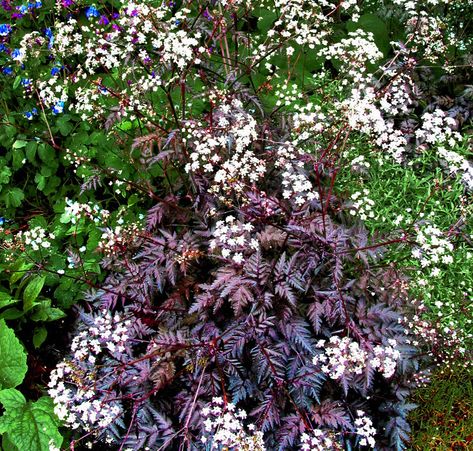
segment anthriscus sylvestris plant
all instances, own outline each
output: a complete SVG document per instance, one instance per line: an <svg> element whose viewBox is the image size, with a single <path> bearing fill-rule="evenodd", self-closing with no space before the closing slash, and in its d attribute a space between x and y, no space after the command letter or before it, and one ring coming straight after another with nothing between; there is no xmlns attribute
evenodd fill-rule
<svg viewBox="0 0 473 451"><path fill-rule="evenodd" d="M71 448L84 445L114 449L271 450L405 449L409 436L408 412L415 407L407 401L412 388L426 379L420 368L424 352L410 324L409 282L397 266L381 261L387 246L417 246L415 229L375 238L369 235L362 222L376 216L376 206L367 188L349 195L337 191L337 176L343 171L347 149L363 138L396 164L407 164L419 147L431 149L448 174L456 174L467 189L471 187L472 165L457 148L462 143L461 126L443 110L424 111L416 124L403 121L423 99L416 87L419 66L441 59L456 38L453 25L445 36L440 18L449 0L369 2L364 15L356 1L242 0L163 2L92 2L65 0L50 3L51 27L15 34L15 26L1 28L3 76L16 78L31 109L22 113L28 122L42 121L43 131L33 138L60 158L65 171L81 185L81 192L107 197L107 209L67 198L62 220L73 225L92 216L102 227L95 248L108 275L100 287L74 273L60 274L91 286L65 357L51 373L49 388L56 414L71 431ZM125 198L127 207L141 201L148 208L147 223L106 222ZM117 145L98 147L64 123L103 128ZM391 45L386 23L371 12L388 2L394 22L402 24L402 32ZM44 229L25 231L21 236L39 251L56 237ZM12 18L34 23L42 4L16 9L7 1ZM54 123L62 130L72 132L69 140L54 136ZM81 260L71 255L70 270L81 267ZM26 150L29 160L36 161L35 152Z"/></svg>
<svg viewBox="0 0 473 451"><path fill-rule="evenodd" d="M148 212L147 227L135 232L135 241L108 254L104 262L111 273L102 289L90 293L88 300L96 306L92 313L82 312L70 354L52 373L49 393L56 403L56 412L79 436L131 449L291 449L340 449L366 446L400 450L408 436L407 413L414 407L405 400L418 379L418 350L406 342L410 336L400 322L399 308L408 300L405 281L396 271L375 266L383 245L372 242L361 225L351 221L349 211L340 211L338 199L327 191L334 170L328 166L317 174L313 168L323 163L320 157L306 153L287 130L243 109L244 96L216 90L211 96L215 108L198 122L190 122L166 144L167 158L183 166L182 176Z"/></svg>

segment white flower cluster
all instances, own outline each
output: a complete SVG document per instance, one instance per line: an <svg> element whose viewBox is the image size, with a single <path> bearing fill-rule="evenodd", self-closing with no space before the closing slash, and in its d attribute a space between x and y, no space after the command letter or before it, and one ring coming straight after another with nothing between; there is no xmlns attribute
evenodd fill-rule
<svg viewBox="0 0 473 451"><path fill-rule="evenodd" d="M38 90L40 99L44 107L54 109L55 114L59 114L63 112L64 106L68 99L67 90L67 82L65 82L65 85L57 83L57 79L53 77L46 81L40 80L37 83L37 90Z"/></svg>
<svg viewBox="0 0 473 451"><path fill-rule="evenodd" d="M361 191L357 191L351 195L352 204L350 208L350 214L353 216L358 215L364 222L369 218L374 218L375 215L373 209L374 201L368 197L370 191L366 188Z"/></svg>
<svg viewBox="0 0 473 451"><path fill-rule="evenodd" d="M303 95L299 87L295 84L291 84L287 81L282 84L282 86L275 89L274 93L277 98L276 105L277 107L288 106L294 106L294 104L302 99Z"/></svg>
<svg viewBox="0 0 473 451"><path fill-rule="evenodd" d="M450 173L453 174L461 173L462 181L466 187L469 191L473 191L473 164L466 159L466 158L454 151L448 150L443 147L438 147L437 152L440 157L446 164Z"/></svg>
<svg viewBox="0 0 473 451"><path fill-rule="evenodd" d="M325 130L329 126L325 113L321 112L322 108L318 105L309 102L308 104L301 106L296 105L294 114L292 115L293 129L293 144L296 145L306 140L311 137L315 136Z"/></svg>
<svg viewBox="0 0 473 451"><path fill-rule="evenodd" d="M300 45L306 45L312 49L319 45L328 46L329 27L327 25L333 21L331 15L325 15L322 10L322 6L329 7L335 7L326 0L320 0L316 2L309 2L306 0L275 0L274 4L279 12L279 18L274 24L273 28L267 32L270 38L291 39Z"/></svg>
<svg viewBox="0 0 473 451"><path fill-rule="evenodd" d="M20 231L17 237L26 245L31 247L34 251L38 251L40 249L49 249L51 246L51 240L55 240L55 235L52 233L48 233L46 230L39 226L37 226L30 230L24 231Z"/></svg>
<svg viewBox="0 0 473 451"><path fill-rule="evenodd" d="M321 365L321 371L328 375L332 379L336 380L345 377L362 374L368 362L375 369L381 372L383 376L387 378L391 377L394 373L400 354L395 348L396 344L395 340L389 340L389 346L383 346L379 345L375 346L372 353L363 350L357 342L348 337L341 338L335 335L329 338L328 344L325 340L319 340L315 347L319 348L323 348L324 352L313 357L313 365Z"/></svg>
<svg viewBox="0 0 473 451"><path fill-rule="evenodd" d="M352 168L356 169L367 170L371 167L371 163L367 161L364 155L359 155L352 159L350 164Z"/></svg>
<svg viewBox="0 0 473 451"><path fill-rule="evenodd" d="M181 71L194 57L194 49L199 45L197 38L201 37L199 33L195 33L195 37L191 36L184 30L179 30L177 31L159 34L153 39L153 47L157 49L161 49L161 61L165 64L175 63Z"/></svg>
<svg viewBox="0 0 473 451"><path fill-rule="evenodd" d="M374 368L381 372L385 378L389 378L394 375L397 366L397 362L401 356L400 352L396 348L397 342L392 339L388 339L388 346L382 346L378 345L373 348L373 352L374 356L370 361L370 365Z"/></svg>
<svg viewBox="0 0 473 451"><path fill-rule="evenodd" d="M70 100L68 108L80 114L83 120L109 115L110 103L115 102L111 110L117 117L134 119L139 115L157 115L145 94L157 90L163 83L162 78L166 72L171 73L170 66L174 65L181 71L191 62L199 62L198 55L206 49L199 47L200 32L193 32L178 28L179 22L185 19L190 10L182 8L170 17L169 12L171 7L165 2L155 8L145 2L138 3L128 2L123 7L118 18L114 18L113 28L107 27L108 21L105 14L105 22L94 18L89 18L91 24L79 23L75 18L69 18L65 21L60 20L61 8L57 11L58 15L54 29L54 40L49 42L49 51L56 60L65 62L77 56L82 62L76 66L73 74L69 77L59 77L57 73L37 82L36 86L40 98L45 106L52 108L54 114L62 113L66 104ZM36 53L46 44L47 40L40 36L35 36L34 43L38 50L28 43L33 39L24 39L23 47L18 51L18 57L22 62L28 58L35 58ZM100 78L86 86L74 87L79 83L94 76L98 72L103 73L104 68L108 72L119 70L118 77L114 77L114 83L110 86ZM148 70L152 62L158 67L154 70ZM129 64L132 60L140 63Z"/></svg>
<svg viewBox="0 0 473 451"><path fill-rule="evenodd" d="M253 183L265 175L266 167L264 160L258 158L250 147L257 137L257 124L255 119L248 113L243 110L241 100L234 99L229 102L223 102L215 112L215 121L214 128L210 130L202 127L202 124L189 123L187 127L187 137L184 141L189 143L193 150L190 155L191 163L186 164L185 171L190 172L201 170L208 173L214 173L213 179L214 183L209 190L215 193L241 192L249 183Z"/></svg>
<svg viewBox="0 0 473 451"><path fill-rule="evenodd" d="M443 264L449 264L453 263L453 252L454 248L452 243L444 233L434 225L429 224L418 228L416 236L416 243L419 245L413 249L412 252L413 257L420 261L421 268L432 268L430 275L434 277L438 276L442 270L436 265Z"/></svg>
<svg viewBox="0 0 473 451"><path fill-rule="evenodd" d="M300 440L301 440L300 449L302 451L330 451L335 449L339 449L331 434L325 431L318 429L313 429L310 434L306 433L302 433Z"/></svg>
<svg viewBox="0 0 473 451"><path fill-rule="evenodd" d="M103 223L107 220L111 213L108 210L102 209L96 204L94 205L90 202L86 204L71 200L67 198L65 198L66 204L64 214L61 219L64 223L66 221L75 224L83 217L85 217L91 220L95 223Z"/></svg>
<svg viewBox="0 0 473 451"><path fill-rule="evenodd" d="M130 329L131 321L125 320L117 312L113 317L109 311L95 318L92 326L85 331L80 332L73 340L71 346L72 356L70 360L64 360L51 372L48 393L54 401L56 415L70 427L76 430L81 425L85 431L91 431L97 428L105 428L117 419L122 413L121 405L115 400L106 397L113 397L113 392L100 392L97 388L96 374L92 369L97 361L104 353L109 352L113 354L123 352L130 337Z"/></svg>
<svg viewBox="0 0 473 451"><path fill-rule="evenodd" d="M283 169L281 173L283 190L283 198L293 200L297 206L301 206L306 203L319 198L319 193L315 190L313 185L304 172L304 163L298 158L302 153L290 143L286 143L278 147L276 154L275 167Z"/></svg>
<svg viewBox="0 0 473 451"><path fill-rule="evenodd" d="M369 417L365 416L365 412L361 410L358 410L357 413L358 418L355 421L356 430L356 434L363 438L359 442L361 446L368 446L374 448L376 444L375 438L376 430L373 426L373 422Z"/></svg>
<svg viewBox="0 0 473 451"><path fill-rule="evenodd" d="M210 242L210 249L213 250L217 248L220 249L222 257L227 258L231 258L235 263L240 264L244 262L244 252L249 248L256 250L260 247L257 239L251 237L251 233L254 227L251 223L242 223L230 215L225 218L225 221L219 221L216 223L216 227L213 233L214 238Z"/></svg>
<svg viewBox="0 0 473 451"><path fill-rule="evenodd" d="M363 81L365 77L366 67L367 63L372 63L380 59L383 55L377 47L374 41L374 37L371 32L367 32L361 29L356 30L348 33L348 37L343 39L339 42L323 48L320 50L319 55L329 59L335 59L341 62L341 66L340 70L348 77L357 82ZM348 83L347 78L342 81Z"/></svg>
<svg viewBox="0 0 473 451"><path fill-rule="evenodd" d="M440 19L430 14L424 10L419 11L407 11L412 15L406 23L407 33L407 39L410 43L411 49L416 52L422 50L423 58L435 62L438 56L445 53L447 48L444 42L444 25Z"/></svg>
<svg viewBox="0 0 473 451"><path fill-rule="evenodd" d="M461 139L461 135L452 129L456 126L456 122L454 118L447 116L447 113L440 109L436 109L432 113L427 112L422 115L422 125L416 132L416 138L421 142L426 142L430 144L446 144L453 148Z"/></svg>
<svg viewBox="0 0 473 451"><path fill-rule="evenodd" d="M323 340L319 340L315 347L320 348L324 348L325 353L313 356L313 364L316 365L322 364L321 370L331 378L335 380L340 378L345 375L362 373L368 356L367 352L362 349L357 342L348 337L341 338L335 335L329 338L328 344Z"/></svg>
<svg viewBox="0 0 473 451"><path fill-rule="evenodd" d="M245 427L242 421L248 416L243 409L236 410L236 406L231 403L224 403L223 399L219 397L212 398L211 405L202 409L202 415L207 418L204 422L205 431L208 435L201 436L201 442L212 447L210 449L219 449L223 448L232 451L246 450L251 451L262 451L266 450L263 439L263 433L259 431L255 431L255 427L252 423L247 426L248 432L245 431Z"/></svg>
<svg viewBox="0 0 473 451"><path fill-rule="evenodd" d="M383 90L383 94L379 101L380 109L385 113L392 116L400 114L406 114L411 111L413 102L412 95L412 89L414 83L410 75L406 74L397 74L395 70L388 69L385 70L383 75L387 77L393 81Z"/></svg>
<svg viewBox="0 0 473 451"><path fill-rule="evenodd" d="M340 104L341 111L344 111L350 127L375 138L377 145L393 158L396 162L401 162L407 145L407 141L401 130L395 128L393 121L385 120L380 109L377 105L379 99L374 88L370 83L367 82L353 88L349 97Z"/></svg>

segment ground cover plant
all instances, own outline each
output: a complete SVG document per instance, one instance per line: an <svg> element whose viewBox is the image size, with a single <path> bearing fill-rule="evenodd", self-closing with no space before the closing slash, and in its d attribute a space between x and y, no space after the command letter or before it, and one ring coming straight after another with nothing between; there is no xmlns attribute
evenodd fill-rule
<svg viewBox="0 0 473 451"><path fill-rule="evenodd" d="M24 3L5 0L0 11L0 209L0 358L1 447L6 450L104 449L249 450L453 449L469 442L473 434L467 401L473 345L473 287L471 122L473 91L471 82L473 5L447 0L338 1L326 0L105 1L63 0Z"/></svg>

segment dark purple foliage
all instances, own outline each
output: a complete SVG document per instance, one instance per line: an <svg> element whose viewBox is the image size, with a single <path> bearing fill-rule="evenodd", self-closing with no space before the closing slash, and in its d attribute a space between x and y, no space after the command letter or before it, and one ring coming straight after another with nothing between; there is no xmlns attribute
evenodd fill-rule
<svg viewBox="0 0 473 451"><path fill-rule="evenodd" d="M195 173L190 178L194 188L186 193L180 182L150 209L146 229L138 245L107 261L111 273L102 289L89 297L97 307L121 311L134 320L134 337L121 355L110 355L97 370L102 376L103 392L112 387L122 401L126 413L105 431L98 431L99 440L107 432L116 443L135 449L205 449L199 440L204 431L201 411L216 395L245 409L258 429L264 432L267 450L297 449L302 433L318 428L339 433L340 445L353 450L359 443L354 422L357 410L363 410L374 421L378 449L403 449L410 429L405 417L413 407L406 401L418 370L417 350L408 344L408 337L399 321L402 303L408 301L404 293L399 294L400 277L396 272L373 265L382 251L359 224L354 225L334 207L338 200L329 193L330 202L314 200L298 206L291 200L282 200L279 174L282 170L274 166L271 176L257 188L249 186L241 203L241 194L230 194L231 205L208 193L209 182L203 174ZM313 362L313 357L323 351L317 347L318 340L350 336L368 355L376 345L385 346L393 338L401 355L393 375L386 378L367 361L363 372L332 379ZM211 252L209 245L216 222L208 213L216 208L218 220L230 214L243 223L252 222L259 249L244 250L244 262L240 264ZM330 181L330 167L317 176L319 187ZM267 151L256 141L255 153L262 155ZM307 176L312 177L309 163Z"/></svg>

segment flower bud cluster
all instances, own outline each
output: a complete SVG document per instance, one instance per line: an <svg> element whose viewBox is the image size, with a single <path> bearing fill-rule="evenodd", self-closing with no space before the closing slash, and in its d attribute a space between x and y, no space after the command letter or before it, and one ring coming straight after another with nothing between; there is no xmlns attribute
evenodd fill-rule
<svg viewBox="0 0 473 451"><path fill-rule="evenodd" d="M263 439L263 433L260 431L255 431L255 425L249 424L246 431L243 421L247 416L246 412L242 409L236 410L236 406L231 403L224 403L223 398L215 397L209 406L202 409L202 415L206 418L204 422L204 426L206 434L201 437L201 442L212 447L210 449L220 449L222 448L235 451L239 450L258 451L262 451L266 450Z"/></svg>
<svg viewBox="0 0 473 451"><path fill-rule="evenodd" d="M243 223L237 220L232 216L227 216L224 221L219 221L216 223L216 227L213 233L213 238L210 242L210 249L212 250L219 249L223 258L232 259L235 263L240 264L244 262L244 253L249 248L255 250L259 249L259 243L257 239L251 237L251 233L255 227L250 223Z"/></svg>
<svg viewBox="0 0 473 451"><path fill-rule="evenodd" d="M399 319L399 323L404 326L406 336L410 336L405 342L417 346L421 343L425 344L430 350L430 355L437 359L438 364L447 367L457 365L462 365L468 368L473 366L473 362L471 359L471 354L473 335L463 328L456 324L452 319L446 323L441 321L433 322L424 318L426 308L422 303L418 307L418 313L410 317L405 316ZM469 316L473 318L473 312L470 308ZM471 319L466 322L472 324Z"/></svg>

